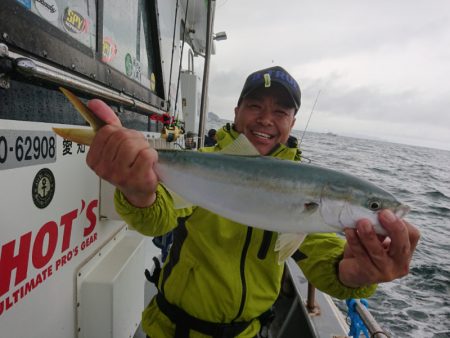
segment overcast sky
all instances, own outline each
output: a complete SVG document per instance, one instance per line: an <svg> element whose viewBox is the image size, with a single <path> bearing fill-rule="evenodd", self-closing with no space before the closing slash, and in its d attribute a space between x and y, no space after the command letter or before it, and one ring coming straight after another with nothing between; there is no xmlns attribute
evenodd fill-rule
<svg viewBox="0 0 450 338"><path fill-rule="evenodd" d="M446 149L450 150L450 0L327 0L216 0L215 32L226 31L229 40L216 42L216 53L210 63L209 110L223 118L232 120L236 103L246 77L253 71L275 65L280 65L289 71L299 82L302 92L302 103L294 129L304 130L319 90L320 94L307 130L384 140Z"/></svg>

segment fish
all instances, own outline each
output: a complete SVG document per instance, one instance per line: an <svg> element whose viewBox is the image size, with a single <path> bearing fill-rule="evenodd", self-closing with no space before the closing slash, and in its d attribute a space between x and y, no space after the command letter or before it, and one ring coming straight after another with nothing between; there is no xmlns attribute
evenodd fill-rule
<svg viewBox="0 0 450 338"><path fill-rule="evenodd" d="M355 228L358 220L365 218L371 222L376 233L382 235L388 234L378 221L378 212L383 209L389 209L402 219L408 212L410 208L397 200L392 194L370 182L347 173L311 164L300 163L261 155L242 133L232 144L221 151L212 153L174 150L158 150L158 161L155 165L154 169L160 181L171 193L175 209L196 205L238 223L280 233L275 248L279 255L279 263L284 262L299 246L307 234L322 232L341 232L346 228ZM76 134L73 130L63 136L69 138Z"/></svg>

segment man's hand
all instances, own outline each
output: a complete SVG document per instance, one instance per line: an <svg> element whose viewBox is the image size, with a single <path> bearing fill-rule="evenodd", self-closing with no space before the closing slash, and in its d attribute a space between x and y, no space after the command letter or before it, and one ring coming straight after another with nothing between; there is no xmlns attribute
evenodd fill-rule
<svg viewBox="0 0 450 338"><path fill-rule="evenodd" d="M157 152L149 146L148 142L140 132L122 127L120 121L111 108L102 101L96 99L89 101L88 106L98 117L108 124L98 130L89 150L86 161L89 167L100 177L117 187L125 196L130 203L137 207L146 207L152 205L156 198L155 190L156 191L158 180L156 173L152 169L158 158Z"/></svg>
<svg viewBox="0 0 450 338"><path fill-rule="evenodd" d="M379 219L382 226L386 229L388 236L384 237L379 236L375 233L371 224L368 220L360 220L357 224L355 229L345 229L345 233L347 241L343 258L339 264L339 279L346 286L355 288L371 284L391 281L404 276L408 274L410 262L420 236L419 230L408 222L397 217L389 210L382 210L379 215Z"/></svg>

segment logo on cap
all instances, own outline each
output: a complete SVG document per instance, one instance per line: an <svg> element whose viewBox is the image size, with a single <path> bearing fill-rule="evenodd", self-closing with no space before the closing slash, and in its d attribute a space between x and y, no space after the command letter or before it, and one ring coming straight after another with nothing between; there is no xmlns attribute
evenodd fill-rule
<svg viewBox="0 0 450 338"><path fill-rule="evenodd" d="M264 76L264 85L266 88L271 86L271 78L269 73L265 73Z"/></svg>

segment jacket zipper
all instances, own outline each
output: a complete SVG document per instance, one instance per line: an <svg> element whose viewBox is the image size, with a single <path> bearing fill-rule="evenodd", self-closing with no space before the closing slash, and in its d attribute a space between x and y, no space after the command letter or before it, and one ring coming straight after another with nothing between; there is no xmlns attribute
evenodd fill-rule
<svg viewBox="0 0 450 338"><path fill-rule="evenodd" d="M272 231L264 230L263 237L260 248L258 252L257 256L260 260L264 260L266 257L268 253L270 246L273 232Z"/></svg>
<svg viewBox="0 0 450 338"><path fill-rule="evenodd" d="M234 319L232 320L234 321L241 316L242 313L244 308L247 290L245 275L245 263L247 254L249 247L253 229L250 227L248 227L245 241L243 249L241 254L240 267L240 274L242 286L242 293L240 305L238 313Z"/></svg>

